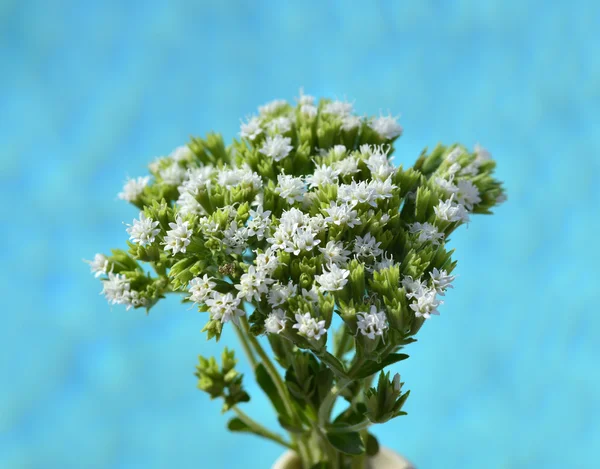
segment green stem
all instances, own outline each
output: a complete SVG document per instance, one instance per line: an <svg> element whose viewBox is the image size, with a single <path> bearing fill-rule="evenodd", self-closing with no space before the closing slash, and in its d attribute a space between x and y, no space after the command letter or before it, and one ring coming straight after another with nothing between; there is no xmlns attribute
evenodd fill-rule
<svg viewBox="0 0 600 469"><path fill-rule="evenodd" d="M280 375L272 362L256 338L250 331L248 321L246 316L242 316L241 320L248 338L251 344L262 361L267 371L271 377L281 397L289 416L295 420L295 414L292 407L286 387Z"/></svg>
<svg viewBox="0 0 600 469"><path fill-rule="evenodd" d="M280 436L272 432L261 425L246 414L236 406L232 407L232 408L239 418L250 428L252 432L256 434L264 437L280 444L292 450L297 449L293 445L287 442Z"/></svg>
<svg viewBox="0 0 600 469"><path fill-rule="evenodd" d="M338 343L334 353L335 356L340 358L341 359L348 340L351 336L349 332L348 327L344 324L342 325L344 332L339 342Z"/></svg>
<svg viewBox="0 0 600 469"><path fill-rule="evenodd" d="M320 428L324 429L328 422L330 415L331 410L336 400L339 395L352 381L352 379L348 377L340 380L337 384L333 386L329 394L325 398L321 404L318 414L318 421Z"/></svg>
<svg viewBox="0 0 600 469"><path fill-rule="evenodd" d="M235 326L234 328L237 335L241 343L245 353L254 371L258 363L243 332L239 326Z"/></svg>
<svg viewBox="0 0 600 469"><path fill-rule="evenodd" d="M254 335L250 331L248 320L244 314L241 319L242 325L250 343L262 361L273 382L275 385L288 414L292 420L300 426L300 422L293 409L287 389L280 375L272 362ZM296 442L298 452L304 465L309 459L309 454L307 453L307 449L302 441L296 441L296 437L292 434L292 439Z"/></svg>

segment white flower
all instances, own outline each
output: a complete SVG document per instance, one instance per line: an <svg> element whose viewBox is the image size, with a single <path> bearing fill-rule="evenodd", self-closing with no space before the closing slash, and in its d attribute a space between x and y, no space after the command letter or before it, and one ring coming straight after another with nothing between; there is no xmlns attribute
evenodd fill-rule
<svg viewBox="0 0 600 469"><path fill-rule="evenodd" d="M268 248L262 253L257 254L254 262L256 266L257 271L264 272L265 275L269 275L273 273L279 266L280 262L276 254L272 248Z"/></svg>
<svg viewBox="0 0 600 469"><path fill-rule="evenodd" d="M256 190L260 190L263 184L262 179L257 173L252 171L249 167L247 167L228 169L223 169L218 172L217 180L218 184L228 189L231 189L241 184L249 184Z"/></svg>
<svg viewBox="0 0 600 469"><path fill-rule="evenodd" d="M145 216L143 212L140 211L139 220L135 219L133 221L133 225L126 225L130 228L125 229L130 236L130 240L137 244L144 246L153 242L154 242L155 238L160 232L159 226L159 222Z"/></svg>
<svg viewBox="0 0 600 469"><path fill-rule="evenodd" d="M317 116L318 112L318 108L315 106L311 104L303 104L300 109L303 114L310 118L313 118Z"/></svg>
<svg viewBox="0 0 600 469"><path fill-rule="evenodd" d="M213 167L209 165L196 168L189 168L187 172L185 181L177 188L180 193L188 192L195 196L201 191L203 191L211 185L211 178L215 171Z"/></svg>
<svg viewBox="0 0 600 469"><path fill-rule="evenodd" d="M369 123L369 126L383 138L390 140L399 136L402 134L403 129L397 122L397 118L390 116L380 116Z"/></svg>
<svg viewBox="0 0 600 469"><path fill-rule="evenodd" d="M306 95L303 93L303 89L301 87L299 94L301 95L296 99L299 105L310 105L314 104L315 99L314 97L310 95Z"/></svg>
<svg viewBox="0 0 600 469"><path fill-rule="evenodd" d="M461 169L461 165L458 163L452 163L449 167L447 171L448 171L449 175L453 176Z"/></svg>
<svg viewBox="0 0 600 469"><path fill-rule="evenodd" d="M242 298L249 302L253 299L259 302L261 299L261 295L268 293L268 285L272 284L275 281L266 277L264 271L258 271L254 266L250 266L247 272L241 276L239 284L235 285L235 288L239 290L237 297L241 299Z"/></svg>
<svg viewBox="0 0 600 469"><path fill-rule="evenodd" d="M318 340L326 333L325 324L325 320L317 321L311 317L310 313L301 314L297 313L295 315L296 322L293 326L293 328L298 329L298 333L306 338Z"/></svg>
<svg viewBox="0 0 600 469"><path fill-rule="evenodd" d="M176 162L188 160L188 161L192 159L193 155L194 155L192 151L187 145L182 145L184 146L179 146L173 150L169 156L172 159Z"/></svg>
<svg viewBox="0 0 600 469"><path fill-rule="evenodd" d="M345 156L347 149L344 144L336 144L329 150L329 154L335 158L336 159L340 159Z"/></svg>
<svg viewBox="0 0 600 469"><path fill-rule="evenodd" d="M435 246L439 245L439 240L444 239L444 233L439 232L435 226L428 222L423 223L415 222L415 223L408 225L410 233L419 233L417 240L419 243L423 243L429 241Z"/></svg>
<svg viewBox="0 0 600 469"><path fill-rule="evenodd" d="M322 241L319 239L315 239L315 234L309 226L301 226L303 227L298 227L292 232L290 241L284 249L287 252L291 252L296 255L303 251L310 251Z"/></svg>
<svg viewBox="0 0 600 469"><path fill-rule="evenodd" d="M294 177L290 175L280 174L277 177L278 183L275 192L283 198L290 204L294 203L296 201L302 201L304 194L306 191L306 187L301 177Z"/></svg>
<svg viewBox="0 0 600 469"><path fill-rule="evenodd" d="M288 299L296 294L297 288L291 280L286 286L278 282L273 284L270 289L268 295L268 303L273 307L281 305L287 301Z"/></svg>
<svg viewBox="0 0 600 469"><path fill-rule="evenodd" d="M305 177L306 181L309 185L309 189L315 188L327 184L332 184L337 183L339 174L339 170L327 165L323 164L322 166L317 166L312 174Z"/></svg>
<svg viewBox="0 0 600 469"><path fill-rule="evenodd" d="M440 201L438 205L434 207L434 211L437 217L441 220L452 222L458 221L467 222L469 221L469 217L468 213L463 205L455 203L453 200L455 194L452 194L450 198L445 201Z"/></svg>
<svg viewBox="0 0 600 469"><path fill-rule="evenodd" d="M400 382L401 377L399 373L396 373L393 378L392 384L393 382L393 388L395 392L400 393L402 385L401 380Z"/></svg>
<svg viewBox="0 0 600 469"><path fill-rule="evenodd" d="M448 162L452 164L456 162L461 155L463 154L463 150L459 147L455 147L445 158Z"/></svg>
<svg viewBox="0 0 600 469"><path fill-rule="evenodd" d="M274 134L283 134L291 130L292 122L289 118L282 116L275 118L266 124L269 131Z"/></svg>
<svg viewBox="0 0 600 469"><path fill-rule="evenodd" d="M388 258L388 253L383 253L382 260L375 263L374 270L378 270L378 271L386 269L395 265L395 262L393 257L390 253Z"/></svg>
<svg viewBox="0 0 600 469"><path fill-rule="evenodd" d="M351 203L346 203L339 205L332 201L329 208L323 209L329 216L324 219L328 223L333 223L339 226L346 225L351 228L362 223L357 213L354 209L355 204Z"/></svg>
<svg viewBox="0 0 600 469"><path fill-rule="evenodd" d="M291 144L291 138L282 136L278 134L272 137L267 136L262 148L258 151L261 153L271 158L275 161L280 161L284 158L288 156L293 147Z"/></svg>
<svg viewBox="0 0 600 469"><path fill-rule="evenodd" d="M496 204L501 204L507 200L507 198L506 194L503 193L498 196L497 195L496 201L495 199Z"/></svg>
<svg viewBox="0 0 600 469"><path fill-rule="evenodd" d="M332 264L323 268L323 274L315 276L315 280L320 286L320 291L335 291L343 289L348 281L347 278L350 274L349 270L339 268L336 264ZM325 270L328 266L329 271Z"/></svg>
<svg viewBox="0 0 600 469"><path fill-rule="evenodd" d="M358 329L362 334L373 340L376 335L382 336L384 332L388 327L388 324L385 312L377 310L376 306L372 305L368 314L363 312L357 314L358 324L357 322Z"/></svg>
<svg viewBox="0 0 600 469"><path fill-rule="evenodd" d="M371 172L372 178L383 181L395 172L395 168L391 163L388 156L388 154L391 148L389 145L386 151L383 150L382 146L374 146L364 145L360 147L361 153L366 153L371 156L365 161L365 163Z"/></svg>
<svg viewBox="0 0 600 469"><path fill-rule="evenodd" d="M381 198L391 198L393 195L393 191L398 187L392 183L392 178L390 177L384 180L372 180L368 185L374 190L375 194Z"/></svg>
<svg viewBox="0 0 600 469"><path fill-rule="evenodd" d="M353 252L356 253L357 257L377 257L382 254L383 251L379 248L382 242L377 242L376 238L371 235L371 233L367 233L364 237L357 236L355 240L355 244Z"/></svg>
<svg viewBox="0 0 600 469"><path fill-rule="evenodd" d="M353 104L351 103L340 101L333 101L326 104L323 108L322 112L325 114L332 114L337 115L341 117L344 117L352 113L353 109Z"/></svg>
<svg viewBox="0 0 600 469"><path fill-rule="evenodd" d="M350 184L343 184L339 186L337 196L339 201L350 203L366 203L374 207L377 207L377 201L380 197L372 186L365 181L357 182L353 180Z"/></svg>
<svg viewBox="0 0 600 469"><path fill-rule="evenodd" d="M150 180L149 175L144 177L139 177L135 179L129 178L123 187L123 191L118 194L118 198L125 201L132 202L136 200L143 191L148 184Z"/></svg>
<svg viewBox="0 0 600 469"><path fill-rule="evenodd" d="M205 274L203 277L196 277L191 280L189 284L190 286L188 291L192 294L187 298L196 303L203 303L212 295L213 291L212 289L216 286L216 283L212 281L212 278Z"/></svg>
<svg viewBox="0 0 600 469"><path fill-rule="evenodd" d="M263 131L260 125L261 121L258 117L253 117L248 119L247 123L242 123L240 127L240 136L243 138L247 138L253 142Z"/></svg>
<svg viewBox="0 0 600 469"><path fill-rule="evenodd" d="M267 103L262 106L259 106L259 112L261 115L270 114L275 112L284 107L288 104L286 100L274 100Z"/></svg>
<svg viewBox="0 0 600 469"><path fill-rule="evenodd" d="M450 284L456 277L450 275L444 270L438 270L437 268L433 268L432 272L430 272L430 277L431 275L433 285L439 295L445 296L445 289L454 287Z"/></svg>
<svg viewBox="0 0 600 469"><path fill-rule="evenodd" d="M165 251L172 250L173 255L179 252L186 253L186 247L190 244L192 231L188 226L190 221L183 222L180 216L177 216L175 223L169 223L171 230L167 231L167 234L164 239Z"/></svg>
<svg viewBox="0 0 600 469"><path fill-rule="evenodd" d="M318 288L317 286L313 284L310 290L305 290L307 289L302 288L301 294L303 298L307 301L311 303L315 303L319 301L319 295Z"/></svg>
<svg viewBox="0 0 600 469"><path fill-rule="evenodd" d="M476 155L475 162L475 163L479 165L487 161L491 160L491 154L488 150L483 147L478 143L474 145L474 151Z"/></svg>
<svg viewBox="0 0 600 469"><path fill-rule="evenodd" d="M219 224L215 221L206 217L201 217L198 221L198 226L201 232L207 236L214 236L219 230Z"/></svg>
<svg viewBox="0 0 600 469"><path fill-rule="evenodd" d="M108 258L104 255L99 253L96 253L92 261L84 260L84 262L88 263L90 266L91 273L94 273L95 278L98 278L100 275L107 274L108 270L109 264Z"/></svg>
<svg viewBox="0 0 600 469"><path fill-rule="evenodd" d="M350 156L338 161L333 164L334 169L338 171L340 175L345 176L354 174L358 172L358 160L354 157Z"/></svg>
<svg viewBox="0 0 600 469"><path fill-rule="evenodd" d="M205 213L205 211L201 204L196 200L195 196L188 192L181 192L179 197L176 202L179 207L179 213L184 216L191 214L195 214L197 215Z"/></svg>
<svg viewBox="0 0 600 469"><path fill-rule="evenodd" d="M211 319L215 320L219 320L223 323L232 321L237 325L239 325L239 317L244 316L245 312L239 308L240 299L235 297L230 293L222 294L214 290L211 297L204 302L209 308Z"/></svg>
<svg viewBox="0 0 600 469"><path fill-rule="evenodd" d="M482 199L481 199L479 191L476 185L469 180L462 179L458 181L458 186L457 203L464 205L467 210L472 210L474 205L480 203Z"/></svg>
<svg viewBox="0 0 600 469"><path fill-rule="evenodd" d="M102 281L103 283L103 289L101 293L104 294L107 300L111 304L121 304L126 306L126 311L134 307L146 304L146 299L140 297L139 292L131 289L130 283L126 276L122 274L115 274L112 272L108 272L108 279Z"/></svg>
<svg viewBox="0 0 600 469"><path fill-rule="evenodd" d="M269 232L268 231L271 225L270 216L272 211L263 211L262 205L260 205L254 210L250 209L249 213L250 217L247 223L248 233L249 236L256 236L257 240L262 240L265 236L265 232Z"/></svg>
<svg viewBox="0 0 600 469"><path fill-rule="evenodd" d="M414 279L410 276L405 276L401 282L401 283L407 292L406 295L409 299L413 298L416 296L426 288L426 282L419 279Z"/></svg>
<svg viewBox="0 0 600 469"><path fill-rule="evenodd" d="M453 184L453 175L448 181L444 178L440 177L436 177L435 179L435 183L447 194L452 194L458 192L458 188L457 186Z"/></svg>
<svg viewBox="0 0 600 469"><path fill-rule="evenodd" d="M308 225L312 231L316 234L321 232L327 228L327 223L325 219L322 214L318 214L313 217L311 217L308 221Z"/></svg>
<svg viewBox="0 0 600 469"><path fill-rule="evenodd" d="M160 171L160 176L165 184L176 186L182 183L186 176L186 170L177 163L173 162L170 166Z"/></svg>
<svg viewBox="0 0 600 469"><path fill-rule="evenodd" d="M352 115L343 116L341 129L344 131L348 132L358 127L360 127L361 123L360 117Z"/></svg>
<svg viewBox="0 0 600 469"><path fill-rule="evenodd" d="M436 308L444 302L436 299L436 289L424 289L415 296L415 300L409 306L415 313L415 317L423 317L427 320L432 315L440 315Z"/></svg>
<svg viewBox="0 0 600 469"><path fill-rule="evenodd" d="M342 242L329 241L325 247L318 249L323 255L328 265L335 264L339 266L343 265L347 262L349 258L350 251L346 250Z"/></svg>
<svg viewBox="0 0 600 469"><path fill-rule="evenodd" d="M284 330L287 319L283 310L278 308L273 310L267 317L265 320L265 326L266 332L271 333L276 333L278 334Z"/></svg>
<svg viewBox="0 0 600 469"><path fill-rule="evenodd" d="M249 231L247 227L242 226L238 226L237 222L234 219L223 232L223 237L222 242L228 247L227 251L236 253L237 254L241 254L246 249L249 236Z"/></svg>

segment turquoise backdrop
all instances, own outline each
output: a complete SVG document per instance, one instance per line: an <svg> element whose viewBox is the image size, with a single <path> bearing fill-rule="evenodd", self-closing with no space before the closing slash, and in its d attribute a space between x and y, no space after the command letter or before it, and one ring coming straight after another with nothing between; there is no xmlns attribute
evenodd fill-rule
<svg viewBox="0 0 600 469"><path fill-rule="evenodd" d="M406 416L374 430L382 443L408 456L420 469L597 468L600 443L600 313L600 288L598 238L600 195L600 3L594 0L414 1L214 1L0 0L0 140L2 304L0 331L0 469L71 469L118 468L171 469L268 469L282 449L252 436L227 433L219 405L197 390L193 374L198 354L219 353L223 345L237 345L230 329L217 346L199 332L206 318L170 299L145 316L144 311L109 307L99 294L101 287L81 260L126 244L125 222L131 223L138 211L116 198L126 177L145 174L148 161L209 130L221 131L228 141L236 136L241 119L272 98L294 99L301 85L308 94L353 100L359 114L400 113L405 132L397 144L396 163L412 164L422 149L441 142L485 145L498 162L497 176L505 182L509 200L491 216L479 216L452 237L459 275L438 316L430 320L407 351L412 357L396 366L411 393ZM276 426L270 407L251 380L246 382L253 399L246 412Z"/></svg>

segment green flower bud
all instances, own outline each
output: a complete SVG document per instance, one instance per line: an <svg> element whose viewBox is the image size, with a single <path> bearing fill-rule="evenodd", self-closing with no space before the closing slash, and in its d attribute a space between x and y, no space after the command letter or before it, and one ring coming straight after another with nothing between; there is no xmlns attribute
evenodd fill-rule
<svg viewBox="0 0 600 469"><path fill-rule="evenodd" d="M389 377L390 372L385 373L381 370L377 388L372 387L365 392L367 410L366 415L372 423L383 423L395 417L407 414L400 411L409 395L409 391L403 394L401 392L402 384L400 381L400 375L397 373L391 381Z"/></svg>

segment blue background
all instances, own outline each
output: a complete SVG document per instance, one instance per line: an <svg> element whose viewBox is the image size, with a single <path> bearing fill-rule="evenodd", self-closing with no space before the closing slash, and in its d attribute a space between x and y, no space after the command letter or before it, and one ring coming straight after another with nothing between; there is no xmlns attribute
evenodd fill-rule
<svg viewBox="0 0 600 469"><path fill-rule="evenodd" d="M397 145L396 163L412 164L423 147L445 142L480 143L492 152L510 199L492 216L479 216L452 237L459 275L440 312L420 333L419 342L408 348L411 358L395 367L412 392L405 409L409 415L374 429L382 443L406 455L421 468L597 468L600 444L599 295L598 255L600 147L597 112L600 108L600 3L593 1L376 1L354 6L345 1L260 2L50 1L0 1L0 159L3 293L0 332L0 468L268 468L282 449L250 435L227 434L219 404L197 390L193 374L198 354L213 354L236 341L229 330L220 344L208 343L200 332L205 318L169 299L145 316L143 310L111 309L98 293L102 287L80 260L125 244L125 226L138 212L115 197L127 176L145 175L147 162L196 136L217 129L229 141L239 131L239 119L255 111L257 106L275 98L293 99L301 85L309 95L352 99L359 114L398 113L406 132ZM274 416L251 379L246 382L254 401L245 409L274 427Z"/></svg>

